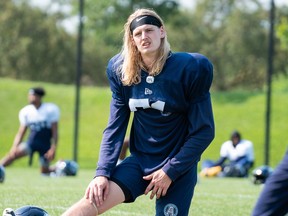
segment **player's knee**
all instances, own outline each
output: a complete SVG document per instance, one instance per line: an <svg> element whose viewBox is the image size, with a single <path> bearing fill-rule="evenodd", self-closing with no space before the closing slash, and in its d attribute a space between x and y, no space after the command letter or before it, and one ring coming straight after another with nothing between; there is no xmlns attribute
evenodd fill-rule
<svg viewBox="0 0 288 216"><path fill-rule="evenodd" d="M13 152L9 152L7 159L10 161L12 161L16 159L16 154Z"/></svg>
<svg viewBox="0 0 288 216"><path fill-rule="evenodd" d="M9 160L13 160L12 161L22 157L28 154L25 154L27 153L18 149L15 151L10 151L8 154L8 156Z"/></svg>
<svg viewBox="0 0 288 216"><path fill-rule="evenodd" d="M60 216L76 216L74 215L81 216L88 216L86 215L97 216L98 214L98 207L97 209L96 205L93 205L85 198L83 198L80 200L72 206Z"/></svg>

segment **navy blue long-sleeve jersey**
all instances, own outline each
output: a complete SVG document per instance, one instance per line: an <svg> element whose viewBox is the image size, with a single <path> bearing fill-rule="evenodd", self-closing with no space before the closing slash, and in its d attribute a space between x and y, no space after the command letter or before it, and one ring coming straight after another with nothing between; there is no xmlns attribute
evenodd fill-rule
<svg viewBox="0 0 288 216"><path fill-rule="evenodd" d="M143 171L143 175L147 175L156 170L162 168L169 177L174 180L187 171L191 166L199 161L201 155L214 138L214 124L211 101L209 90L213 79L213 67L209 60L203 55L195 53L172 53L167 59L163 69L160 74L154 77L150 76L145 71L141 71L141 83L130 86L123 86L120 76L117 72L117 67L121 64L120 55L114 56L109 62L107 69L107 73L112 93L112 100L110 106L110 115L107 127L104 131L101 146L96 176L106 176L109 178L116 164L126 132L131 112L134 112L130 135L130 151L132 155L136 157Z"/></svg>

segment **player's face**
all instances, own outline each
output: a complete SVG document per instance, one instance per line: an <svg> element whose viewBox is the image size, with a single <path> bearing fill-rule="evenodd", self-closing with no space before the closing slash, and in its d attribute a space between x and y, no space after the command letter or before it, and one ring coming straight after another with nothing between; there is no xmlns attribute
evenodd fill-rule
<svg viewBox="0 0 288 216"><path fill-rule="evenodd" d="M232 140L231 138L233 145L237 145L240 141L238 137L232 137Z"/></svg>
<svg viewBox="0 0 288 216"><path fill-rule="evenodd" d="M34 104L40 101L40 97L38 95L34 94L28 94L28 101L30 104Z"/></svg>
<svg viewBox="0 0 288 216"><path fill-rule="evenodd" d="M137 27L133 32L133 39L134 43L138 50L142 55L142 56L156 53L159 48L161 43L161 39L165 37L165 32L163 28L164 27L158 27L154 25L144 25Z"/></svg>

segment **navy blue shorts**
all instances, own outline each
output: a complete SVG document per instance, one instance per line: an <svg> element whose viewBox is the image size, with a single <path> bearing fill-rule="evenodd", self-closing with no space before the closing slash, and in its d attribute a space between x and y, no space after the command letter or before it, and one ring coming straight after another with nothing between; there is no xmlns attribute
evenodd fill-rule
<svg viewBox="0 0 288 216"><path fill-rule="evenodd" d="M43 155L49 150L45 150L45 151L38 152L39 154L39 161L41 166L44 167L48 168L50 164L49 160ZM19 145L19 149L20 147L21 151L23 151L28 155L29 155L33 154L36 150L34 150L30 145L29 146L27 142L23 142ZM32 158L30 159L32 160ZM32 161L30 162L32 163Z"/></svg>
<svg viewBox="0 0 288 216"><path fill-rule="evenodd" d="M252 215L255 216L273 216L271 215L280 216L284 216L288 211L288 150L280 163L273 172L271 176L269 176L262 191L254 208Z"/></svg>
<svg viewBox="0 0 288 216"><path fill-rule="evenodd" d="M188 216L189 212L189 209L194 192L194 189L197 182L197 164L195 164L191 169L174 181L170 186L167 192L167 194L159 199L156 199L156 216L172 215L173 216ZM144 194L146 188L150 182L143 179L144 174L141 169L137 161L134 156L128 156L122 163L117 166L111 176L111 180L120 186L123 191L125 195L125 203L134 202L136 198Z"/></svg>

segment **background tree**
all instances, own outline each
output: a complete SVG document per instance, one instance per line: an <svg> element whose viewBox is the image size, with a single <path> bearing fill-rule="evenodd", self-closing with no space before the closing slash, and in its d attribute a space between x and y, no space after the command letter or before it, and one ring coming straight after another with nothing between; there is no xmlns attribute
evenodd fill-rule
<svg viewBox="0 0 288 216"><path fill-rule="evenodd" d="M105 72L108 60L121 50L124 23L129 15L134 9L142 7L155 9L165 21L168 31L168 37L172 47L172 51L182 51L202 53L210 58L214 64L215 72L213 87L218 90L227 90L235 88L261 89L265 84L267 53L267 41L269 29L269 8L263 6L260 0L245 0L241 1L231 0L196 0L194 9L184 9L177 0L85 0L84 19L83 56L83 69L82 84L102 86L108 85ZM69 18L78 16L78 1L66 0L52 0L45 10L33 7L26 0L0 1L0 6L2 10L0 14L0 39L1 43L0 50L0 76L6 76L21 79L40 80L59 83L74 83L76 69L76 47L77 31L71 33L60 24ZM275 42L274 75L287 74L287 50L283 49L283 37L285 39L285 27L287 27L287 5L276 9L277 40ZM68 7L72 7L71 12L64 11ZM73 27L77 30L77 22ZM57 6L59 10L52 10Z"/></svg>
<svg viewBox="0 0 288 216"><path fill-rule="evenodd" d="M215 76L213 84L213 88L220 90L243 87L252 89L261 88L265 85L266 75L267 46L268 28L269 8L265 8L258 0L246 0L241 2L233 0L217 0L213 1L205 0L198 0L193 10L185 10L179 6L178 1L171 1L109 0L105 1L95 0L85 0L85 11L86 16L85 27L85 54L84 75L83 82L87 84L87 80L98 85L102 84L107 85L105 70L107 62L111 56L120 51L122 42L122 33L123 25L129 15L134 9L142 7L153 8L162 16L168 28L168 36L172 46L172 51L178 51L199 52L205 54L213 61L215 69ZM286 64L282 53L277 53L277 58L275 66L278 72L283 72L283 65ZM278 12L277 18L282 17L282 12ZM93 63L88 59L94 59ZM279 47L279 42L275 44Z"/></svg>
<svg viewBox="0 0 288 216"><path fill-rule="evenodd" d="M57 25L58 23L63 17L60 13L49 14L37 8L32 7L25 2L18 1L16 5L13 1L1 1L0 6L2 9L0 15L0 39L1 43L0 52L1 56L0 73L1 76L7 76L18 79L37 80L42 80L59 83L70 83L74 79L73 76L75 58L75 39L66 33L62 27Z"/></svg>
<svg viewBox="0 0 288 216"><path fill-rule="evenodd" d="M277 60L277 66L276 70L283 72L280 74L288 75L288 67L287 63L288 55L288 8L286 7L279 9L279 18L277 23L276 24L276 35L279 40L279 42L277 51L277 57L276 62Z"/></svg>
<svg viewBox="0 0 288 216"><path fill-rule="evenodd" d="M266 18L266 12L258 1L246 1L246 4L232 0L220 0L214 1L204 0L198 2L193 13L186 13L186 19L175 19L171 26L177 26L178 31L174 31L173 39L177 39L171 43L176 43L183 50L189 50L193 52L200 52L208 56L214 64L215 72L213 87L220 90L225 90L242 86L253 88L262 86L265 78L265 70L267 31L262 23ZM176 32L181 32L178 37ZM170 33L170 40L172 38Z"/></svg>

